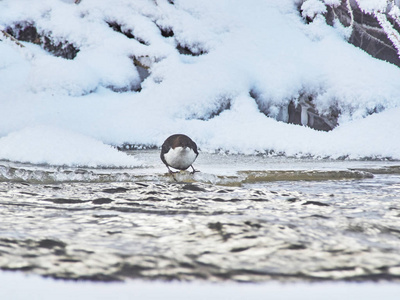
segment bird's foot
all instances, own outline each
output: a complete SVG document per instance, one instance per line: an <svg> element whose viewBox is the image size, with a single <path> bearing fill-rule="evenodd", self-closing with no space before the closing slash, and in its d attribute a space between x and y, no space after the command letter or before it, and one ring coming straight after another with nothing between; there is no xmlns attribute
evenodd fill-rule
<svg viewBox="0 0 400 300"><path fill-rule="evenodd" d="M179 182L178 181L175 176L176 173L179 173L177 172L170 171L169 173L174 180L175 182Z"/></svg>
<svg viewBox="0 0 400 300"><path fill-rule="evenodd" d="M195 174L197 172L201 172L199 170L195 170L193 166L191 166L191 167L193 171L192 170L191 174Z"/></svg>

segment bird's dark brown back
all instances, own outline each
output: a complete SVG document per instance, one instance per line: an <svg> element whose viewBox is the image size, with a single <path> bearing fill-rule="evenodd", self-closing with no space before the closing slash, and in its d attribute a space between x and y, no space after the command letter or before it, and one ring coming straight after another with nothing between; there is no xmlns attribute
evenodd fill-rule
<svg viewBox="0 0 400 300"><path fill-rule="evenodd" d="M168 152L170 148L183 147L188 147L192 148L195 153L198 154L197 146L195 142L190 138L187 136L183 134L176 134L169 136L165 141L162 146L162 153L166 153Z"/></svg>

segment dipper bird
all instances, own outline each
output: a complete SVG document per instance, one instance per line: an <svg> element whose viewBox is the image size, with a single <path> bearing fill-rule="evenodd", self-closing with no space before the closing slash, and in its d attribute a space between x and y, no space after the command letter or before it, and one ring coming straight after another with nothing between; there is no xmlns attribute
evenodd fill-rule
<svg viewBox="0 0 400 300"><path fill-rule="evenodd" d="M197 172L192 165L198 155L197 145L192 139L187 136L183 134L175 134L168 137L162 145L160 157L163 162L167 167L170 173L174 173L169 167L180 170L185 170L190 167L193 169L193 173Z"/></svg>

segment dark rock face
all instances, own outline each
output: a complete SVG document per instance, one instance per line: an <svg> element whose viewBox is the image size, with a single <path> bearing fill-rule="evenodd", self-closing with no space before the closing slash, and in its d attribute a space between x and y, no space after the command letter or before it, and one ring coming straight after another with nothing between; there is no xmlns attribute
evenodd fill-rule
<svg viewBox="0 0 400 300"><path fill-rule="evenodd" d="M132 30L130 29L123 28L123 26L116 21L111 21L106 23L115 31L124 34L127 38L136 40L140 43L144 45L148 45L148 42L144 41L144 40L134 35Z"/></svg>
<svg viewBox="0 0 400 300"><path fill-rule="evenodd" d="M322 131L329 131L333 129L337 126L337 120L340 113L335 109L331 109L330 113L325 115L319 114L317 110L312 102L312 98L308 99L304 99L304 97L300 97L300 98L296 105L292 100L287 107L288 113L288 118L287 122L291 124L295 124L307 126L314 129Z"/></svg>
<svg viewBox="0 0 400 300"><path fill-rule="evenodd" d="M66 59L74 59L79 51L77 47L67 41L61 42L56 42L51 39L51 34L47 34L39 33L36 28L33 24L25 23L19 23L12 26L9 26L6 30L6 32L18 40L21 41L29 42L40 45L47 51L58 57L62 57Z"/></svg>
<svg viewBox="0 0 400 300"><path fill-rule="evenodd" d="M298 99L291 99L288 103L280 105L278 113L271 111L271 106L266 99L265 100L257 90L250 91L250 95L256 102L260 111L267 116L286 123L301 125L322 131L329 131L333 129L337 126L340 112L336 107L331 107L329 113L320 113L315 106L313 102L314 96L306 93L300 93Z"/></svg>

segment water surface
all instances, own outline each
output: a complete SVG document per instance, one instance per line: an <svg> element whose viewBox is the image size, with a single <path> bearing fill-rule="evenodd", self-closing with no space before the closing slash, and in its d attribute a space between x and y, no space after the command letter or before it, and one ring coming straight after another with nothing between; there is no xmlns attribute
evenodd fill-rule
<svg viewBox="0 0 400 300"><path fill-rule="evenodd" d="M173 280L241 281L248 282L266 281L272 279L284 281L323 280L400 280L400 162L382 161L340 161L299 159L272 157L212 154L201 153L194 167L202 171L193 175L187 172L176 173L174 181L159 159L158 151L141 151L134 154L146 163L146 167L131 169L99 169L40 166L0 161L0 268L4 270L17 270L58 278L113 281L131 278Z"/></svg>

